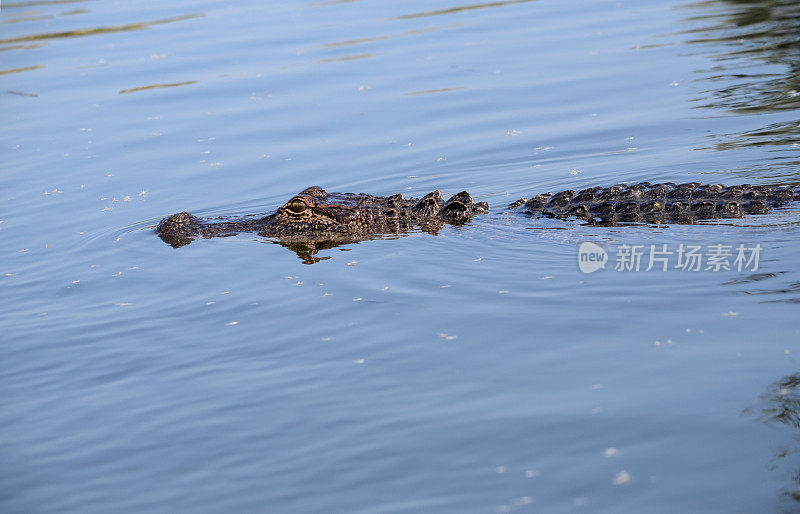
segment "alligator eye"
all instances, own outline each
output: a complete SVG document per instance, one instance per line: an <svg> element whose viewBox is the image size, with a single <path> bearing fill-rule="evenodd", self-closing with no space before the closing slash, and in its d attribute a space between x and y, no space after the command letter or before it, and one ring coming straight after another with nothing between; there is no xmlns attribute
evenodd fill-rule
<svg viewBox="0 0 800 514"><path fill-rule="evenodd" d="M398 217L398 212L394 209L390 209L385 212L385 216L388 218L393 219Z"/></svg>
<svg viewBox="0 0 800 514"><path fill-rule="evenodd" d="M298 198L294 198L296 199L291 200L287 206L288 209L294 213L300 214L308 208L308 204L304 201Z"/></svg>

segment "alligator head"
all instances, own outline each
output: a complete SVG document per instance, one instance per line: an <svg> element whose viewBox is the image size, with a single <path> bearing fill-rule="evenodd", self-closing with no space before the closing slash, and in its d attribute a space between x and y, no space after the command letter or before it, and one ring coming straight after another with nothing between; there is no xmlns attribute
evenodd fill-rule
<svg viewBox="0 0 800 514"><path fill-rule="evenodd" d="M198 238L229 236L242 232L254 232L263 237L272 238L296 251L305 262L314 261L313 254L320 249L393 234L407 233L415 226L434 234L444 223L460 224L477 214L489 211L486 202L475 203L466 191L456 194L446 201L438 189L420 199L406 198L400 193L386 197L349 193L330 193L319 187L314 186L305 189L291 198L273 213L260 217L202 219L185 211L163 219L155 229L163 241L175 247L183 246Z"/></svg>

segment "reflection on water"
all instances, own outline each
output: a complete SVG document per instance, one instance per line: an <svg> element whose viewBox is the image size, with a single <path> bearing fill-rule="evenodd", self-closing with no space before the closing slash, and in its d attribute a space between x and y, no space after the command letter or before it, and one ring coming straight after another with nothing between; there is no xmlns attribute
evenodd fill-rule
<svg viewBox="0 0 800 514"><path fill-rule="evenodd" d="M460 87L455 87L435 89L417 91L406 93L408 95L422 95L440 93L448 92L466 89L466 88L462 86Z"/></svg>
<svg viewBox="0 0 800 514"><path fill-rule="evenodd" d="M531 2L536 0L506 0L502 1L481 3L454 7L408 14L395 17L394 19L410 19L434 16L451 14L469 11L503 6Z"/></svg>
<svg viewBox="0 0 800 514"><path fill-rule="evenodd" d="M321 261L331 259L331 256L316 256L320 251L357 243L363 241L378 239L387 239L407 236L411 231L407 233L400 233L388 235L377 234L360 237L344 237L339 239L303 240L298 240L274 238L259 238L260 241L279 245L290 250L296 254L304 264L314 264ZM178 237L159 234L160 240L176 249L190 244L196 240L192 237ZM218 236L223 238L236 236L235 232Z"/></svg>
<svg viewBox="0 0 800 514"><path fill-rule="evenodd" d="M767 296L763 303L783 303L796 304L800 303L800 282L795 281L778 285L773 284L772 279L777 279L786 272L771 272L769 273L757 273L742 277L736 278L724 283L724 285L731 285L742 286L746 288L740 292L744 294L760 297Z"/></svg>
<svg viewBox="0 0 800 514"><path fill-rule="evenodd" d="M364 53L362 54L357 54L341 56L337 57L325 58L318 59L317 62L322 63L339 62L352 61L372 58L379 54L373 53Z"/></svg>
<svg viewBox="0 0 800 514"><path fill-rule="evenodd" d="M119 94L123 94L148 90L156 89L177 87L187 85L195 84L200 81L195 80L190 81L186 81L173 83L155 84L137 87L126 89L119 91Z"/></svg>
<svg viewBox="0 0 800 514"><path fill-rule="evenodd" d="M361 234L344 234L333 236L326 236L316 239L312 236L265 236L258 234L258 241L277 244L294 252L304 264L314 264L321 261L330 259L330 256L316 256L320 251L372 240L390 240L408 236L414 233L425 233L436 236L447 225L457 227L466 225L470 221L456 220L446 221L438 220L430 220L418 226L398 227L384 232ZM230 231L213 235L193 236L186 236L160 233L158 237L165 243L177 249L190 244L199 239L222 238L230 238L242 233L256 234L258 227L232 227ZM155 228L150 225L147 230ZM212 221L210 225L216 224Z"/></svg>
<svg viewBox="0 0 800 514"><path fill-rule="evenodd" d="M716 64L709 70L701 70L700 82L710 84L695 101L700 108L721 109L737 115L765 114L797 111L800 107L800 4L795 0L726 0L722 2L701 2L690 7L704 12L688 19L703 26L684 32L690 36L689 43L713 49L710 57ZM774 121L756 130L718 135L712 148L724 150L754 146L787 146L791 149L797 149L800 138L800 116L793 116L788 120ZM797 166L797 162L779 164Z"/></svg>
<svg viewBox="0 0 800 514"><path fill-rule="evenodd" d="M0 51L18 50L33 49L39 48L46 45L43 43L39 43L35 44L24 44L12 45L0 47Z"/></svg>
<svg viewBox="0 0 800 514"><path fill-rule="evenodd" d="M706 21L717 21L717 25L700 31L699 37L690 38L689 43L711 44L716 48L724 48L728 50L711 56L718 63L703 80L711 82L724 82L724 87L710 89L704 92L713 96L713 100L701 106L727 109L740 114L757 113L781 110L794 110L800 108L800 4L794 0L761 0L739 1L727 0L736 7L725 6L724 14L704 16L699 19ZM745 71L761 64L780 65L783 69L776 73L766 73L760 65L751 74ZM697 8L715 8L714 4L702 3Z"/></svg>
<svg viewBox="0 0 800 514"><path fill-rule="evenodd" d="M422 34L459 27L459 25L447 25L449 26L431 27L420 29L410 30L400 33L352 39L341 41L326 43L320 46L327 48L333 48L358 45L361 44L388 40L396 38Z"/></svg>
<svg viewBox="0 0 800 514"><path fill-rule="evenodd" d="M26 2L14 2L4 3L2 6L3 9L11 9L25 7L48 5L69 4L86 2L95 0L33 0Z"/></svg>
<svg viewBox="0 0 800 514"><path fill-rule="evenodd" d="M40 21L49 20L54 18L54 16L48 15L32 15L30 16L6 17L0 18L0 23L8 24L9 23L16 23L36 21Z"/></svg>
<svg viewBox="0 0 800 514"><path fill-rule="evenodd" d="M10 94L19 96L32 97L38 97L38 93L31 93L12 90L8 90L7 93Z"/></svg>
<svg viewBox="0 0 800 514"><path fill-rule="evenodd" d="M331 259L331 256L317 256L316 254L322 250L329 250L347 244L354 244L360 241L355 239L351 241L334 241L330 240L322 241L292 242L288 242L277 240L270 240L269 242L282 246L294 252L304 264L314 264L322 261ZM381 235L366 239L384 239ZM399 234L392 237L402 237L408 234Z"/></svg>
<svg viewBox="0 0 800 514"><path fill-rule="evenodd" d="M0 75L4 75L23 72L36 70L44 68L44 65L35 65L31 66L10 69L4 70L0 70Z"/></svg>
<svg viewBox="0 0 800 514"><path fill-rule="evenodd" d="M306 7L311 8L323 7L335 5L340 4L345 4L363 1L361 0L327 0L329 1L317 2L313 3L306 6Z"/></svg>
<svg viewBox="0 0 800 514"><path fill-rule="evenodd" d="M723 150L755 146L773 146L771 145L783 146L788 145L792 147L800 146L800 122L794 121L774 123L757 130L743 132L735 135L727 140L716 145L716 149ZM793 163L796 164L800 163L800 161Z"/></svg>
<svg viewBox="0 0 800 514"><path fill-rule="evenodd" d="M114 26L89 28L67 31L46 33L23 36L5 39L0 40L0 44L34 41L52 39L83 37L87 36L119 32L135 31L148 29L156 25L164 24L196 18L204 16L201 12L185 15L145 22L126 24Z"/></svg>
<svg viewBox="0 0 800 514"><path fill-rule="evenodd" d="M796 454L800 451L800 372L787 376L772 384L767 392L762 397L767 406L762 409L760 419L767 424L775 424L788 426L796 432L796 440L795 445L780 449L775 456L776 461L780 461L785 458ZM800 503L800 468L793 473L793 483L790 491L783 493L795 501Z"/></svg>

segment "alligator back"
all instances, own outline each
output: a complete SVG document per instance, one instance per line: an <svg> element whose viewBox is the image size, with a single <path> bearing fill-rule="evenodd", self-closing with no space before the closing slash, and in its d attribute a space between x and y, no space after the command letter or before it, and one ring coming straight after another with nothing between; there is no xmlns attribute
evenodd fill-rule
<svg viewBox="0 0 800 514"><path fill-rule="evenodd" d="M686 184L641 182L633 185L622 184L609 187L595 187L579 191L569 190L556 193L540 194L530 199L521 198L509 206L531 215L560 218L574 217L592 223L608 225L619 223L673 223L690 224L700 220L724 218L739 218L747 214L761 214L792 201L800 200L800 192L788 188L768 186L754 186L749 184L728 186L718 185L707 185L695 182Z"/></svg>

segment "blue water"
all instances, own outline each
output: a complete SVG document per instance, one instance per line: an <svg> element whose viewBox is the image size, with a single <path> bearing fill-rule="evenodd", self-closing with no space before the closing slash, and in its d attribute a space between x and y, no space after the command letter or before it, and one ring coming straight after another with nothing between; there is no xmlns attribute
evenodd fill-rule
<svg viewBox="0 0 800 514"><path fill-rule="evenodd" d="M205 512L773 512L796 509L800 413L798 338L800 208L790 207L764 216L690 226L596 227L504 213L509 201L539 193L635 180L800 185L800 11L793 1L702 2L506 1L467 4L457 1L187 2L145 3L55 0L4 2L0 11L0 295L0 512L200 511ZM419 196L440 188L446 195L467 189L492 210L463 226L323 249L310 267L288 249L252 234L196 242L174 250L151 230L161 217L184 210L205 216L270 212L303 188L316 184L332 190ZM617 255L623 245L762 246L758 270L637 272L578 270L578 245L588 240Z"/></svg>

